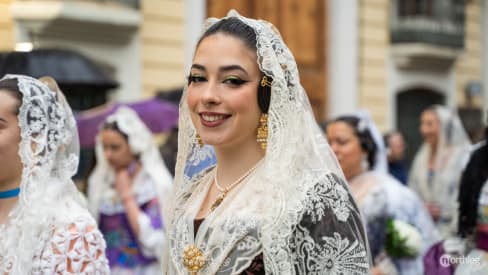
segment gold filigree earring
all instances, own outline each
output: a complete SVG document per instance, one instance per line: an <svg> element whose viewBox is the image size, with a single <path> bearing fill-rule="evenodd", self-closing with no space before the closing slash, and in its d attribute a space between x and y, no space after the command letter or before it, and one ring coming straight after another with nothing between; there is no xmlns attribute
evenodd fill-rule
<svg viewBox="0 0 488 275"><path fill-rule="evenodd" d="M267 120L268 122L268 115L264 113L262 113L260 117L259 124L259 126L257 130L257 141L260 145L263 150L266 150L267 145L268 129Z"/></svg>
<svg viewBox="0 0 488 275"><path fill-rule="evenodd" d="M200 136L199 133L196 133L196 139L200 148L202 148L204 144L203 141Z"/></svg>

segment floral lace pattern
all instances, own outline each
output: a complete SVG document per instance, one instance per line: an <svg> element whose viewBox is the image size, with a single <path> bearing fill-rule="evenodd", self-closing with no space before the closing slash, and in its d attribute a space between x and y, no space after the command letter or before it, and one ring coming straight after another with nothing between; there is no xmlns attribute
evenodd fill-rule
<svg viewBox="0 0 488 275"><path fill-rule="evenodd" d="M354 230L347 231L345 226L348 219L355 220L360 220L359 216L350 215L351 205L346 205L347 200L351 198L345 188L336 175L327 175L327 180L325 184L316 184L310 192L309 203L315 206L308 207L295 231L296 256L295 260L296 262L295 266L299 274L367 274L369 265L366 246L354 238ZM360 226L357 230L365 234ZM338 219L330 219L334 214Z"/></svg>
<svg viewBox="0 0 488 275"><path fill-rule="evenodd" d="M369 260L367 252L367 244L354 236L359 232L363 237L365 233L361 223L361 217L352 204L345 203L352 198L349 193L342 194L347 188L337 175L330 174L308 191L308 200L302 216L292 235L293 239L289 241L292 258L290 268L294 274L346 274L366 274L369 269ZM264 268L271 274L281 274L269 271L271 264L266 265L270 260L262 246L263 229L260 220L251 218L243 218L239 213L235 213L229 219L219 221L215 224L209 225L204 235L194 238L199 247L207 257L207 264L198 274L239 274L244 271L248 271L249 266L254 263L256 256L264 252ZM178 263L175 270L186 270L182 263L182 251L193 242L194 229L190 227L184 215L177 219L178 223L169 237L173 263ZM218 246L212 245L214 238L222 239L222 243Z"/></svg>
<svg viewBox="0 0 488 275"><path fill-rule="evenodd" d="M297 255L303 259L302 265L298 265L299 274L366 274L368 271L368 264L365 260L365 249L357 241L351 242L346 238L344 238L337 233L333 233L333 237L323 237L323 244L321 245L314 241L307 229L299 226L297 232L296 240L299 245Z"/></svg>
<svg viewBox="0 0 488 275"><path fill-rule="evenodd" d="M326 181L326 185L320 185L318 184L314 186L313 190L309 191L308 193L310 197L309 204L306 208L307 210L307 214L311 216L313 222L315 223L323 219L326 214L326 208L330 208L338 220L343 222L347 220L351 211L351 206L348 202L350 198L347 189L339 185L333 188L332 184L338 180L337 176L333 175L327 175L329 181Z"/></svg>
<svg viewBox="0 0 488 275"><path fill-rule="evenodd" d="M100 232L96 229L96 225L80 219L66 228L56 230L53 234L50 242L46 246L39 256L35 258L33 272L35 274L109 274L108 262L104 256L105 246L105 242Z"/></svg>

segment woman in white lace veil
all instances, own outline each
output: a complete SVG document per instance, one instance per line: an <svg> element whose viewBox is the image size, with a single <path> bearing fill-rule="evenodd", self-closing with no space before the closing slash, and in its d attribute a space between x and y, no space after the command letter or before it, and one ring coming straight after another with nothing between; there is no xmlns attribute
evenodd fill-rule
<svg viewBox="0 0 488 275"><path fill-rule="evenodd" d="M188 85L185 89L180 105L179 134L179 147L175 178L175 191L168 232L168 247L164 267L165 274L367 274L369 267L369 252L360 215L334 156L315 121L307 96L300 83L295 60L276 29L268 22L246 18L231 10L228 16L220 20L210 19L196 49ZM207 156L211 146L203 146L204 143L213 145L218 164L192 176L185 176L185 166L197 164Z"/></svg>
<svg viewBox="0 0 488 275"><path fill-rule="evenodd" d="M488 274L488 257L486 257L488 250L488 146L487 142L488 138L488 128L486 126L484 138L474 149L465 168L462 173L460 184L458 201L459 205L458 212L458 224L456 236L451 236L433 246L426 255L424 259L426 275L449 274L460 274L481 275ZM447 256L461 260L445 262L439 266L440 261Z"/></svg>
<svg viewBox="0 0 488 275"><path fill-rule="evenodd" d="M373 253L379 253L376 260L377 268L384 274L390 274L394 272L388 261L391 259L394 264L394 268L400 274L423 274L422 255L439 237L432 220L423 205L419 197L410 189L388 174L386 166L386 150L381 134L367 111L360 111L355 113L342 115L328 123L327 132L330 144L336 153L352 188L353 195L356 199L367 223L369 240ZM385 242L382 235L386 234L384 222L386 218L403 221L415 228L421 238L422 243L416 257L411 258L394 255L388 255L388 251L382 251L385 246ZM356 140L356 150L352 150L354 142ZM381 258L386 255L390 258Z"/></svg>
<svg viewBox="0 0 488 275"><path fill-rule="evenodd" d="M160 261L164 240L164 221L162 213L166 202L166 196L171 192L172 178L165 165L154 141L151 132L141 120L135 111L127 107L121 107L105 120L96 139L96 149L97 163L88 181L88 198L90 209L98 220L100 229L107 240L107 254L112 274L124 274L129 271L138 274L161 274Z"/></svg>
<svg viewBox="0 0 488 275"><path fill-rule="evenodd" d="M89 212L81 206L80 195L71 179L77 170L79 155L78 135L75 120L65 98L52 78L43 78L39 80L26 76L16 75L7 75L0 80L0 139L5 142L5 137L10 133L16 133L16 137L10 143L2 143L0 152L3 166L9 168L1 172L1 188L8 187L9 180L14 190L0 192L0 273L12 275L35 274L109 274L108 265L105 255L105 242ZM6 151L6 145L11 149Z"/></svg>
<svg viewBox="0 0 488 275"><path fill-rule="evenodd" d="M455 233L456 223L455 219L457 208L456 202L461 174L464 167L468 160L471 144L467 136L459 118L456 113L443 106L435 105L423 111L421 117L420 131L424 138L424 142L421 146L416 155L409 176L409 181L408 185L417 192L426 205L439 230L444 237L451 235Z"/></svg>

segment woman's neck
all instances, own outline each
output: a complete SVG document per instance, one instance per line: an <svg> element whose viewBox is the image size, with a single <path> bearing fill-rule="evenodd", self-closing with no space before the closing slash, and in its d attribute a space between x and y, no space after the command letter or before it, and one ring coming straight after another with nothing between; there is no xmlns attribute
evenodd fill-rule
<svg viewBox="0 0 488 275"><path fill-rule="evenodd" d="M353 171L348 172L344 171L346 179L350 183L356 178L364 172L362 168L361 167L357 167L359 168L353 170Z"/></svg>
<svg viewBox="0 0 488 275"><path fill-rule="evenodd" d="M377 183L375 177L370 174L371 170L365 170L367 171L362 171L351 178L348 181L350 189L354 198L358 204L361 205L372 189Z"/></svg>
<svg viewBox="0 0 488 275"><path fill-rule="evenodd" d="M18 197L11 197L13 198L1 199L0 202L0 224L4 224L5 223L7 219L9 214L14 207L18 201Z"/></svg>
<svg viewBox="0 0 488 275"><path fill-rule="evenodd" d="M428 157L428 168L430 169L434 169L435 165L437 150L437 146L435 145L429 144L430 149L430 153Z"/></svg>
<svg viewBox="0 0 488 275"><path fill-rule="evenodd" d="M0 224L4 224L7 219L8 215L13 208L16 204L18 200L18 196L14 196L12 197L0 199ZM15 189L19 187L20 185L20 179L21 178L9 181L0 183L0 192L2 192Z"/></svg>
<svg viewBox="0 0 488 275"><path fill-rule="evenodd" d="M240 177L260 160L264 157L265 153L256 142L255 144L250 144L247 146L241 146L230 148L215 148L216 155L218 167L218 175L219 181L222 186L226 186L230 184Z"/></svg>
<svg viewBox="0 0 488 275"><path fill-rule="evenodd" d="M430 151L430 155L434 157L435 157L435 156L437 152L437 147L438 147L436 143L432 143L430 144L429 145Z"/></svg>

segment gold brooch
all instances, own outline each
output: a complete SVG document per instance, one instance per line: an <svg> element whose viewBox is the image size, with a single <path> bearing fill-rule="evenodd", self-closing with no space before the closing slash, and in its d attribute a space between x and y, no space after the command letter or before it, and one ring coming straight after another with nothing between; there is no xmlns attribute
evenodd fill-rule
<svg viewBox="0 0 488 275"><path fill-rule="evenodd" d="M204 256L202 252L199 248L194 245L190 245L185 248L185 249L183 253L183 264L188 270L192 275L196 275L199 270L205 265L206 261Z"/></svg>

